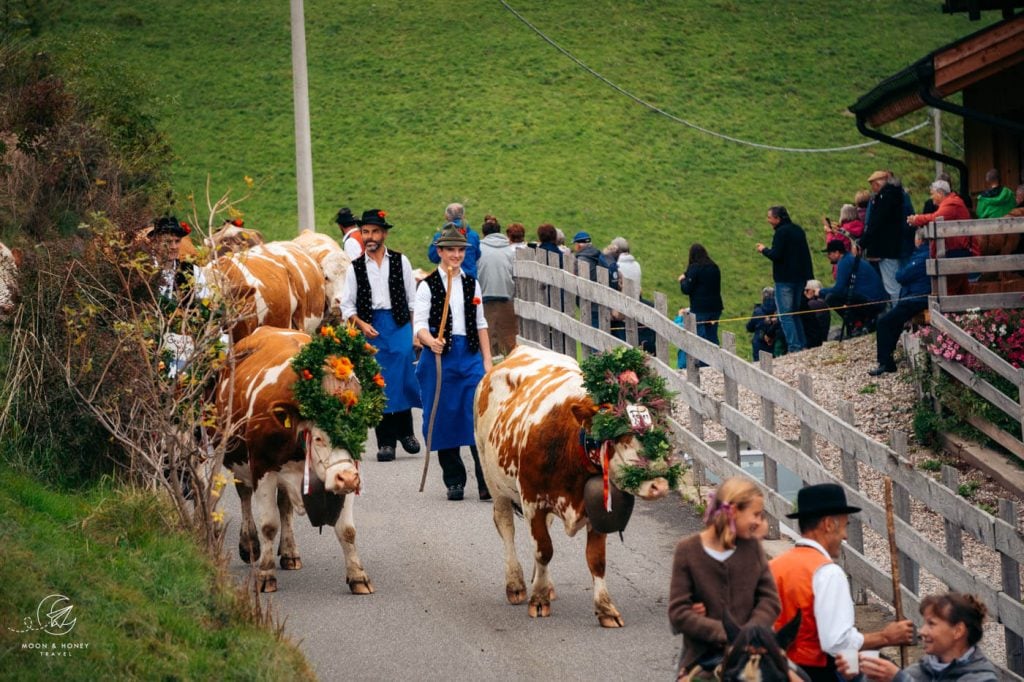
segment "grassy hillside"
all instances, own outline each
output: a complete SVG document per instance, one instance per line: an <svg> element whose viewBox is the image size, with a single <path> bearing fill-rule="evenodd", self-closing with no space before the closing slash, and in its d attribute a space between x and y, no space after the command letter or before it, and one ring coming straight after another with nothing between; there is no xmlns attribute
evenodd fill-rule
<svg viewBox="0 0 1024 682"><path fill-rule="evenodd" d="M516 18L499 0L306 1L306 13L317 227L328 231L338 206L385 208L396 225L392 244L425 266L423 253L446 202L465 201L474 226L489 212L526 225L530 234L540 222L552 222L568 234L587 228L601 245L620 234L629 238L644 269L645 289L667 291L672 308L684 302L675 282L691 242L702 241L724 270L726 317L748 314L761 286L771 281L769 262L754 251L754 242L770 240L764 209L781 202L818 242L821 214L834 216L876 167L896 169L920 205L934 164L883 145L841 154L784 153L753 148L709 136L642 107L578 67ZM983 26L941 13L939 0L777 2L773 0L589 0L585 2L514 0L510 4L544 32L608 79L666 111L704 127L760 143L792 147L828 147L863 142L845 108L880 80L946 42ZM172 170L181 199L193 191L201 200L208 173L215 191L245 192L244 175L257 179L255 195L242 206L249 225L281 238L296 230L289 13L282 0L99 0L68 4L48 39L63 52L71 42L94 68L126 63L147 81L180 160ZM945 117L947 133L959 139L959 121ZM932 131L924 128L911 139L930 146ZM891 126L893 132L923 120L919 114ZM824 255L815 262L819 278L829 281Z"/></svg>
<svg viewBox="0 0 1024 682"><path fill-rule="evenodd" d="M115 492L101 486L88 494L56 493L7 469L0 473L0 539L4 548L4 560L0 562L0 680L244 679L249 680L314 679L306 661L294 646L277 642L269 631L251 624L228 583L190 539L174 531L166 521L171 514L150 494ZM73 609L56 634L26 630L25 620L37 628L36 609L48 594L64 595Z"/></svg>

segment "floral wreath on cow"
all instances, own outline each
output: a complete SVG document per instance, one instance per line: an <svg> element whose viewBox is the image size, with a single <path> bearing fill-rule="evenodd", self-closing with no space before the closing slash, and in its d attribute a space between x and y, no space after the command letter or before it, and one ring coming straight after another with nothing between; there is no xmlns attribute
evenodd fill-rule
<svg viewBox="0 0 1024 682"><path fill-rule="evenodd" d="M338 330L331 326L322 326L318 334L296 354L291 364L299 379L293 388L301 417L311 420L329 436L332 446L345 448L355 460L360 460L363 453L368 430L380 423L385 403L384 380L374 356L377 350L368 343L355 326L350 323ZM332 393L324 388L324 377L332 377L341 382L351 381L353 374L360 384L358 391L346 386Z"/></svg>
<svg viewBox="0 0 1024 682"><path fill-rule="evenodd" d="M611 441L632 431L640 444L642 465L628 465L623 467L614 483L622 491L635 491L646 481L661 477L666 479L671 490L677 488L683 467L676 459L666 430L666 418L670 411L673 393L667 389L665 380L649 367L646 353L636 348L619 347L610 351L593 355L580 363L586 391L599 409L592 421L589 437L596 442Z"/></svg>

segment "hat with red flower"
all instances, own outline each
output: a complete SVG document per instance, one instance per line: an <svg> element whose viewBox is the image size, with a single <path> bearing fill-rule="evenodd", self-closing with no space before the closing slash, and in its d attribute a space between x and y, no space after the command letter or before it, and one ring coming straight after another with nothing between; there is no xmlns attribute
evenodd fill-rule
<svg viewBox="0 0 1024 682"><path fill-rule="evenodd" d="M154 228L149 236L156 236L164 234L170 234L180 238L190 235L191 229L187 223L179 220L175 217L171 216L163 216L155 220L154 224Z"/></svg>
<svg viewBox="0 0 1024 682"><path fill-rule="evenodd" d="M381 227L388 230L394 226L390 224L386 221L387 212L380 209L371 209L363 212L360 222L362 226L372 225Z"/></svg>

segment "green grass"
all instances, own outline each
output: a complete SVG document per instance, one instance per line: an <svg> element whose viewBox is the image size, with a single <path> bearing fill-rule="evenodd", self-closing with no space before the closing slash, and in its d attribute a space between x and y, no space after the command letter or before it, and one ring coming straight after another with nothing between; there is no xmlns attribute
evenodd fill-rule
<svg viewBox="0 0 1024 682"><path fill-rule="evenodd" d="M671 311L685 303L676 283L691 242L701 241L724 269L725 318L748 315L770 277L770 265L752 246L772 236L763 216L768 205L783 203L819 244L821 214L834 217L875 168L893 168L904 178L918 206L935 169L933 163L883 145L841 154L798 154L759 150L710 137L641 107L585 72L543 41L495 0L446 0L333 2L322 0L305 6L318 230L334 230L331 219L340 205L385 208L395 226L390 240L419 266L427 265L424 252L446 202L462 200L475 226L488 211L504 222L523 221L530 235L540 222L552 222L569 234L586 228L602 246L616 234L628 237L644 270L645 290L669 293ZM560 44L615 83L679 117L734 136L781 146L826 147L864 142L845 108L876 83L933 49L985 25L941 13L937 0L777 2L773 0L591 0L587 2L514 0L513 6ZM84 59L101 69L127 63L143 75L157 115L169 131L179 159L172 171L180 201L192 191L201 200L208 174L216 191L243 195L246 174L259 182L254 196L242 206L249 225L281 239L296 231L290 44L288 3L268 0L99 0L69 3L47 40L88 46ZM830 281L828 264L823 255L814 262L819 280ZM892 133L924 119L921 112L888 127ZM960 139L960 120L945 116L946 133ZM910 139L930 146L932 131L924 128ZM724 327L739 332L742 321Z"/></svg>
<svg viewBox="0 0 1024 682"><path fill-rule="evenodd" d="M254 626L244 615L244 608L225 579L188 537L173 531L168 521L171 512L149 493L113 490L101 485L88 494L57 493L8 469L0 473L0 541L5 549L0 565L0 679L22 680L175 679L245 679L249 680L314 679L304 659L294 646L279 643L268 630ZM65 595L73 606L74 628L58 637L40 632L18 633L27 617L34 617L41 599L55 593ZM67 643L89 645L72 651L69 657L42 656L38 650L25 650L23 644L63 645Z"/></svg>

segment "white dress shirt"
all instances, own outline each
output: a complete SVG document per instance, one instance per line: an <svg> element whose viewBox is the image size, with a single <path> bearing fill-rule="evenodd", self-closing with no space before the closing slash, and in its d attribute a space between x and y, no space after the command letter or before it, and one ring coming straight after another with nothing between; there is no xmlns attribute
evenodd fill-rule
<svg viewBox="0 0 1024 682"><path fill-rule="evenodd" d="M462 270L452 278L452 287L449 304L453 336L466 335L464 296L462 282ZM413 333L415 337L421 329L429 329L429 318L431 299L430 287L423 280L416 291L413 320ZM487 329L487 323L483 311L483 305L479 303L476 307L476 325L478 330ZM482 294L478 280L475 284L474 297L482 300ZM447 291L447 276L442 273L441 278L443 285Z"/></svg>
<svg viewBox="0 0 1024 682"><path fill-rule="evenodd" d="M392 309L388 283L390 268L390 256L388 250L384 248L384 257L379 265L369 256L365 257L367 273L372 295L373 310ZM357 313L357 285L354 267L349 267L346 276L346 285L341 307L343 319L347 320ZM415 281L410 262L404 253L401 257L403 276L403 281L406 291L406 296L411 308L411 303L414 299L416 294ZM363 320L369 324L373 320Z"/></svg>
<svg viewBox="0 0 1024 682"><path fill-rule="evenodd" d="M835 657L841 650L861 650L865 637L855 628L855 611L847 576L841 567L833 561L825 548L816 541L806 538L800 538L795 545L813 547L830 559L830 563L824 564L815 571L812 580L812 588L814 596L814 615L817 625L819 643L823 651Z"/></svg>

